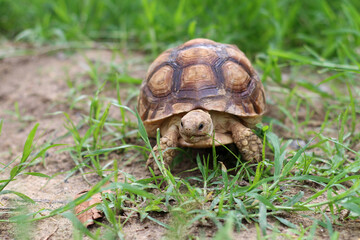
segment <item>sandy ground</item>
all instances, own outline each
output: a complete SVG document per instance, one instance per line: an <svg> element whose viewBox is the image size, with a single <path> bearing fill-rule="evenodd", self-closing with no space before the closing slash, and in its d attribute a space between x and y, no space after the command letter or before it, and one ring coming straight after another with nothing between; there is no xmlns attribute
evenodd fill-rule
<svg viewBox="0 0 360 240"><path fill-rule="evenodd" d="M81 118L81 114L87 114L88 105L84 104L80 107L70 109L68 98L70 90L65 79L77 79L77 85L89 80L86 74L89 70L88 61L106 63L112 62L127 69L132 77L143 78L145 74L147 66L140 55L134 55L125 59L120 57L114 58L113 52L105 50L87 50L70 54L66 54L60 51L52 54L44 54L33 56L6 58L0 61L0 119L4 119L3 129L0 138L0 155L1 163L6 164L21 155L22 147L28 134L36 123L40 123L36 139L37 145L56 140L67 132L64 126L64 117L60 114L55 115L51 114L61 111L68 113L74 122L78 122ZM61 147L49 150L44 160L44 164L40 163L30 168L30 170L43 173L51 176L61 173L49 181L45 178L23 175L9 185L6 189L18 191L27 195L36 201L36 205L28 206L29 210L40 209L53 209L63 206L79 192L90 187L78 173L65 180L67 174L75 165L68 152L57 152ZM56 216L32 224L29 229L30 235L35 239L71 239L73 234L73 228L70 221L60 216ZM160 226L148 220L142 222L137 218L132 218L125 226L123 230L127 239L159 239L166 235L166 230ZM150 177L145 170L145 161L133 161L129 163L121 163L122 170L130 173L139 178ZM341 232L341 239L356 239L360 236L359 223L353 222L343 226L336 226L337 230ZM0 239L15 239L17 226L0 223ZM0 211L7 211L18 204L14 195L0 195ZM234 239L256 239L256 229L254 224L249 224L248 229L234 235ZM192 228L192 232L208 238L212 236L215 230L212 226L200 226ZM287 216L294 223L308 227L312 224L306 219L296 215ZM73 144L72 136L68 136L55 143ZM17 103L22 116L22 120L13 115ZM156 216L164 222L170 221L170 215L165 214ZM88 179L94 185L100 178L89 174ZM328 239L326 233L319 232L317 236L321 239ZM6 171L0 174L0 179L6 179L10 172ZM108 90L109 95L116 96L115 90ZM85 88L83 94L94 94ZM283 230L286 228L278 224L278 229ZM1 219L6 219L7 215L0 215Z"/></svg>
<svg viewBox="0 0 360 240"><path fill-rule="evenodd" d="M37 146L50 141L52 142L67 132L64 126L65 120L62 114L52 115L52 113L63 111L69 114L74 123L79 121L82 113L86 113L88 107L85 104L86 109L71 110L66 100L70 89L66 83L66 79L79 79L86 83L86 77L80 77L89 71L88 60L105 64L113 61L123 65L122 59L114 60L111 51L88 50L67 56L61 52L51 55L47 55L23 57L18 57L2 60L0 64L0 77L1 81L0 96L1 103L0 110L0 118L4 120L3 128L1 136L0 149L1 162L5 164L20 156L25 141L29 133L36 123L39 123L36 140ZM23 193L35 200L37 205L28 207L34 209L54 209L64 205L82 190L89 188L89 184L84 181L79 173L65 180L68 171L72 169L75 165L73 161L67 152L56 152L62 148L58 147L48 151L43 164L39 164L30 168L31 171L41 172L50 176L55 174L62 173L49 181L45 178L30 176L23 176L8 185L7 189ZM35 223L31 228L34 239L47 239L50 235L52 239L70 239L73 233L72 224L66 219L58 216ZM129 236L135 236L139 232L144 237L139 239L147 239L158 235L157 231L149 230L149 225L140 223L129 229ZM0 239L12 239L14 235L14 229L11 225L0 224ZM15 204L12 200L17 198L13 195L0 196L1 204L4 210ZM128 62L126 66L136 72L133 77L142 77L145 71L144 66L129 66ZM127 165L125 170L140 175L142 170L137 171L138 166ZM55 143L73 144L72 136L68 136ZM12 114L15 110L16 102L24 119L19 119ZM100 179L91 175L87 178L93 185ZM0 175L1 179L7 179L9 172L5 172Z"/></svg>

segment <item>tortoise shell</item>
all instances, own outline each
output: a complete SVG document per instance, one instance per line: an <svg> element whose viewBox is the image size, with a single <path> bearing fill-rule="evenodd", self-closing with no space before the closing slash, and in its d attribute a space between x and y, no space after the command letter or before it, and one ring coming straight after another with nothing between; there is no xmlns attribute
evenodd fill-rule
<svg viewBox="0 0 360 240"><path fill-rule="evenodd" d="M243 122L250 127L254 125L261 120L261 117L265 110L265 96L262 84L257 74L245 54L234 45L222 44L206 39L193 39L177 47L167 50L154 60L148 70L146 78L142 84L138 101L138 111L147 131L150 136L155 136L156 130L164 120L174 115L188 112L195 109L202 109L210 111L214 111L225 112L242 118Z"/></svg>

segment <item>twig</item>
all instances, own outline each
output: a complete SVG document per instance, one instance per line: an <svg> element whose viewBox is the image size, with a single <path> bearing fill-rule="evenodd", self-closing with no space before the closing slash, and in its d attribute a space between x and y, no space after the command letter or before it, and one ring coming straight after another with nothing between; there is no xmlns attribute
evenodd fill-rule
<svg viewBox="0 0 360 240"><path fill-rule="evenodd" d="M49 240L56 232L59 228L59 226L57 225L54 231L46 237L41 240Z"/></svg>

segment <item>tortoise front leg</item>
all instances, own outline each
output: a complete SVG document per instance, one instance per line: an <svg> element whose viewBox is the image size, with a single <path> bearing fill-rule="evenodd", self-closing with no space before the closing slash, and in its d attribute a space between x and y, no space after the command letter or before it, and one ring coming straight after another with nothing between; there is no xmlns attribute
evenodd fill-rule
<svg viewBox="0 0 360 240"><path fill-rule="evenodd" d="M175 155L176 151L174 148L178 146L178 141L179 135L178 128L175 126L171 126L165 134L160 139L160 146L156 145L152 148L154 152L159 162L160 160L161 162L159 149L160 147L161 151L165 169L166 167L167 169L169 165L172 161ZM146 167L151 167L156 175L160 175L161 173L159 168L154 158L152 153L150 153L146 164L148 166Z"/></svg>
<svg viewBox="0 0 360 240"><path fill-rule="evenodd" d="M261 161L262 150L263 146L261 139L256 135L253 133L251 129L246 127L242 124L236 120L232 120L230 124L229 123L230 129L232 133L233 140L240 152L243 158L247 161L253 162L257 162Z"/></svg>

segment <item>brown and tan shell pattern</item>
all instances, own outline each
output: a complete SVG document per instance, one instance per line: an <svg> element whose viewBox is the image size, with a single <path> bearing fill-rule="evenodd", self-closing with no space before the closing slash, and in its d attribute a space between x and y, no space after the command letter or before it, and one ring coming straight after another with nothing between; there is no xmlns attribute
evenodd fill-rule
<svg viewBox="0 0 360 240"><path fill-rule="evenodd" d="M150 136L154 136L156 128L160 127L163 120L173 115L190 111L194 109L200 109L211 110L229 113L244 118L245 123L248 119L252 124L260 121L261 117L265 110L265 98L263 86L251 64L243 52L233 45L223 44L206 39L195 39L189 41L178 47L170 49L162 53L149 67L146 78L141 87L138 105L138 111Z"/></svg>

